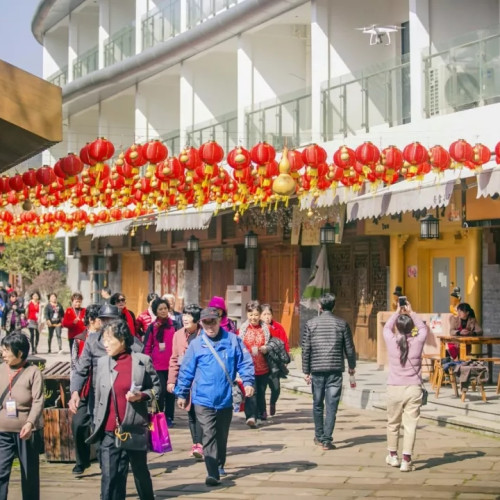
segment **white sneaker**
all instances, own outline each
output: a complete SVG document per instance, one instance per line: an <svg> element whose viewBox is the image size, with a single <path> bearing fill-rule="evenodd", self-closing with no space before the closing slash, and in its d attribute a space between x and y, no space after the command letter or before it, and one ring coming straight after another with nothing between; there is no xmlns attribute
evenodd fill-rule
<svg viewBox="0 0 500 500"><path fill-rule="evenodd" d="M386 456L386 464L391 466L392 467L399 467L401 463L397 455L391 456L390 454Z"/></svg>
<svg viewBox="0 0 500 500"><path fill-rule="evenodd" d="M246 421L247 426L249 426L251 428L255 428L257 427L256 422L254 418L248 418Z"/></svg>
<svg viewBox="0 0 500 500"><path fill-rule="evenodd" d="M64 352L62 349L57 353L60 355L64 354Z"/></svg>
<svg viewBox="0 0 500 500"><path fill-rule="evenodd" d="M415 467L414 466L412 461L401 460L400 472L408 472L413 471Z"/></svg>

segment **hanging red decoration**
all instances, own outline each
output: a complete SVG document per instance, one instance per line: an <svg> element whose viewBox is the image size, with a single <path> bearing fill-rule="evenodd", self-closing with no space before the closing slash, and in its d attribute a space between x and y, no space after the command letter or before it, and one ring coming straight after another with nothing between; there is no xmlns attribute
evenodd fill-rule
<svg viewBox="0 0 500 500"><path fill-rule="evenodd" d="M472 165L465 164L473 170L480 170L482 166L490 161L491 157L491 152L489 148L482 144L478 142L473 148L473 152Z"/></svg>
<svg viewBox="0 0 500 500"><path fill-rule="evenodd" d="M79 155L82 162L87 165L92 166L96 164L97 160L90 156L89 151L90 143L86 143L86 145L81 148Z"/></svg>
<svg viewBox="0 0 500 500"><path fill-rule="evenodd" d="M140 144L134 144L129 148L128 148L124 155L125 161L130 165L136 167L140 167L144 165L148 160L143 154L143 146Z"/></svg>
<svg viewBox="0 0 500 500"><path fill-rule="evenodd" d="M66 157L61 158L60 162L60 166L63 173L69 178L74 177L81 173L83 169L84 165L79 156L78 156L73 153L69 153Z"/></svg>
<svg viewBox="0 0 500 500"><path fill-rule="evenodd" d="M149 178L153 177L155 169L157 163L166 159L168 155L168 148L159 140L152 140L145 144L142 148L142 155L149 163L145 176Z"/></svg>
<svg viewBox="0 0 500 500"><path fill-rule="evenodd" d="M327 159L327 154L325 149L315 143L303 149L302 153L302 157L304 164L317 169L319 165L325 163Z"/></svg>
<svg viewBox="0 0 500 500"><path fill-rule="evenodd" d="M37 183L36 174L36 170L32 168L30 168L30 169L22 174L22 178L23 182L27 187L32 188L36 187Z"/></svg>
<svg viewBox="0 0 500 500"><path fill-rule="evenodd" d="M451 144L449 148L449 152L451 157L456 164L451 167L455 168L467 162L472 162L474 154L472 146L466 141L462 139L459 139Z"/></svg>
<svg viewBox="0 0 500 500"><path fill-rule="evenodd" d="M450 155L446 149L439 145L435 145L429 149L429 161L432 169L435 173L439 173L444 171L450 168L451 163L451 159Z"/></svg>
<svg viewBox="0 0 500 500"><path fill-rule="evenodd" d="M301 152L293 149L288 151L288 159L290 166L290 175L295 178L299 177L298 176L298 172L304 167L304 163Z"/></svg>
<svg viewBox="0 0 500 500"><path fill-rule="evenodd" d="M21 175L19 174L15 174L15 175L11 177L9 181L9 185L12 190L16 192L19 192L23 190L25 186Z"/></svg>
<svg viewBox="0 0 500 500"><path fill-rule="evenodd" d="M276 155L276 152L274 147L266 142L259 142L258 144L254 145L250 152L251 154L251 160L258 165L264 165L274 160Z"/></svg>
<svg viewBox="0 0 500 500"><path fill-rule="evenodd" d="M54 172L52 168L46 165L45 165L41 167L36 171L36 176L38 183L42 185L43 186L48 186L53 182L54 182L56 177Z"/></svg>
<svg viewBox="0 0 500 500"><path fill-rule="evenodd" d="M210 141L201 145L199 149L199 154L201 161L208 165L213 165L221 162L224 157L224 151L222 147L218 143L214 141Z"/></svg>
<svg viewBox="0 0 500 500"><path fill-rule="evenodd" d="M374 165L379 161L380 155L380 150L371 142L369 141L364 143L356 148L355 153L355 157L357 161L363 166L367 166L371 170Z"/></svg>
<svg viewBox="0 0 500 500"><path fill-rule="evenodd" d="M415 142L406 146L403 151L403 158L409 165L416 166L428 161L428 154L427 150L423 145L418 142Z"/></svg>
<svg viewBox="0 0 500 500"><path fill-rule="evenodd" d="M354 150L343 145L334 153L333 158L334 164L341 169L345 169L355 165L356 159L356 154Z"/></svg>
<svg viewBox="0 0 500 500"><path fill-rule="evenodd" d="M250 166L251 160L251 155L249 151L244 148L239 146L235 148L228 153L226 161L233 169L238 170L242 170Z"/></svg>
<svg viewBox="0 0 500 500"><path fill-rule="evenodd" d="M114 154L115 150L114 145L110 141L103 137L100 137L88 145L88 154L92 160L98 163L102 163L111 158Z"/></svg>
<svg viewBox="0 0 500 500"><path fill-rule="evenodd" d="M495 158L496 164L500 164L500 141L495 147Z"/></svg>

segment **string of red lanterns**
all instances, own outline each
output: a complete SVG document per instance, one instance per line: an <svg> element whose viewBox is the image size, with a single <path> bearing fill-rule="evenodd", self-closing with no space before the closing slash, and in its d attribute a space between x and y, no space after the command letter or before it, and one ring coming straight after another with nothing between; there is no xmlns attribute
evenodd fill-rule
<svg viewBox="0 0 500 500"><path fill-rule="evenodd" d="M288 200L291 195L303 196L310 193L317 196L328 189L335 189L339 184L358 192L364 183L369 183L374 190L383 185L390 185L400 180L422 179L428 172L441 173L447 170L465 167L478 173L493 154L484 144L472 145L462 139L453 142L447 149L439 144L428 149L418 142L411 143L402 150L390 145L381 151L371 142L366 142L353 149L343 145L333 154L332 163L328 163L327 150L316 144L309 145L301 151L284 149L278 164L275 147L262 141L248 150L239 146L227 153L226 161L231 171L221 166L226 152L216 141L208 141L198 148L186 147L177 157L168 155L168 148L159 139L143 144L133 144L112 162L115 151L114 144L102 137L82 147L78 155L70 153L51 167L46 165L10 176L0 176L0 233L8 238L53 235L61 228L67 231L81 230L87 225L130 219L158 211L202 206L210 202L233 204L236 220L251 204L266 208ZM500 165L500 141L494 151L496 163Z"/></svg>

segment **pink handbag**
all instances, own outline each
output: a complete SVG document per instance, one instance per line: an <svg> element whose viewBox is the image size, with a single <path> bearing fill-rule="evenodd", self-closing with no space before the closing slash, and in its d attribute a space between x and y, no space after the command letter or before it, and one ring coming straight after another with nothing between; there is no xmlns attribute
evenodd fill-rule
<svg viewBox="0 0 500 500"><path fill-rule="evenodd" d="M158 412L156 413L150 413L150 421L149 430L151 451L158 453L164 453L172 451L172 446L166 419L164 412Z"/></svg>

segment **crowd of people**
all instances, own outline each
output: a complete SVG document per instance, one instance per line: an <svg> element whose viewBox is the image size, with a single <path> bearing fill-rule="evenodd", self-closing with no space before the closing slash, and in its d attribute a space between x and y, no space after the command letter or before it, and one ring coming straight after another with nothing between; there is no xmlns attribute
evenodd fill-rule
<svg viewBox="0 0 500 500"><path fill-rule="evenodd" d="M277 413L281 378L286 377L290 360L287 334L282 325L275 321L271 306L254 300L246 304L246 320L237 326L228 316L223 297L213 297L205 309L195 304L186 305L181 312L175 311L175 296L149 293L145 310L136 316L127 306L125 294L105 289L102 295L104 303L82 307L82 294L72 293L70 306L64 311L55 294L50 294L42 315L39 293L32 293L27 304L12 290L3 308L2 325L7 334L1 341L1 350L5 368L0 369L0 498L6 498L12 462L17 455L21 463L23 499L39 499L38 453L43 405L43 378L39 369L28 361L28 354L37 354L40 332L40 316L48 327L49 351L55 333L61 351L61 327L66 328L71 352L71 369L69 410L74 414L72 428L76 453L75 475L81 475L91 464L90 445L96 446L101 475L101 500L120 500L126 497L126 481L130 465L139 497L144 500L154 499L152 479L147 466L148 407L155 403L164 412L169 429L176 426L175 409L186 411L193 446L187 452L195 460L204 460L207 473L205 485L216 487L224 476L228 437L233 414L240 406L234 394L242 396L246 424L252 430ZM389 372L387 391L387 464L406 472L413 470L412 456L422 400L421 357L428 329L408 302L399 305L383 330L389 358ZM334 314L335 295L327 293L320 298L318 315L307 322L302 337L302 367L305 379L312 387L314 432L313 443L325 450L335 449L333 437L346 360L349 374L353 377L356 367L356 351L349 323ZM475 326L473 313L460 303L457 309L456 333ZM121 444L124 435L128 435L135 445L127 448ZM401 426L403 430L402 460L398 456Z"/></svg>

